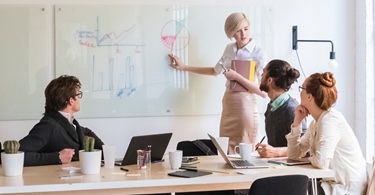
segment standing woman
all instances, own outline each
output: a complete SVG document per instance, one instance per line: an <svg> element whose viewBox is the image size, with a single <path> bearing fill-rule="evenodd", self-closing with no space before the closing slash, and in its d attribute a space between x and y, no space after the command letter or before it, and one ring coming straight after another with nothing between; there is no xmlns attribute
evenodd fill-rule
<svg viewBox="0 0 375 195"><path fill-rule="evenodd" d="M334 178L323 178L318 185L318 194L335 195L342 195L346 194L355 195L365 194L367 185L367 181L366 162L362 155L361 149L353 131L342 114L331 107L334 105L337 99L336 81L331 72L324 73L315 73L305 80L303 84L300 88L301 103L295 110L295 116L293 124L291 126L291 132L286 137L288 141L288 158L297 159L304 156L308 152L310 152L309 160L313 166L322 169L333 169L335 176ZM310 123L309 127L304 135L300 139L301 129L301 121L310 114L314 120Z"/></svg>
<svg viewBox="0 0 375 195"><path fill-rule="evenodd" d="M187 66L176 56L169 54L171 61L171 66L177 70L193 72L194 73L206 75L216 76L222 73L227 77L226 90L222 100L222 104L223 108L220 125L220 136L224 136L229 137L229 145L228 149L229 154L233 154L235 146L242 142L252 143L254 149L256 142L258 127L258 114L255 94L256 94L264 98L268 95L259 89L258 83L260 83L264 62L264 54L256 44L254 39L250 38L250 22L243 13L233 13L226 18L225 25L225 33L229 39L235 38L235 42L227 45L221 58L214 67L199 67ZM256 61L256 74L257 82L255 83L251 82L230 68L230 62L233 60L252 60ZM248 89L248 92L234 92L229 90L229 80L235 80ZM223 64L228 71L223 70L221 64Z"/></svg>

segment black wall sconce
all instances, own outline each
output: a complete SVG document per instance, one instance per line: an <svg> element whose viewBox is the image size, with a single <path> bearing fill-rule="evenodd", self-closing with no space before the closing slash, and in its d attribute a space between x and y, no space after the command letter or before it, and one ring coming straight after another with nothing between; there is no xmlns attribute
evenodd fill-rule
<svg viewBox="0 0 375 195"><path fill-rule="evenodd" d="M335 59L334 45L332 41L330 40L298 40L297 31L297 26L293 26L292 29L292 48L293 50L297 50L298 48L298 42L326 42L331 43L331 47L332 47L330 54L330 60L328 66L333 69L336 69L338 66L338 64Z"/></svg>

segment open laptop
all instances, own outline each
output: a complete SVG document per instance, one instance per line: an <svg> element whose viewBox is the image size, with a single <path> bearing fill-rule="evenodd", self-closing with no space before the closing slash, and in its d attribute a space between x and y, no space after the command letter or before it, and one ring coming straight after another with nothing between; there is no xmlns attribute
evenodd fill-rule
<svg viewBox="0 0 375 195"><path fill-rule="evenodd" d="M248 160L240 160L238 159L234 160L230 160L227 155L222 149L214 137L209 134L208 135L220 154L224 159L228 165L229 165L233 168L238 169L244 169L263 168L269 168L270 166L269 164L262 160L252 158Z"/></svg>
<svg viewBox="0 0 375 195"><path fill-rule="evenodd" d="M125 154L123 159L115 162L115 165L121 166L126 165L137 164L137 150L141 149L145 149L148 145L151 145L151 162L155 162L163 160L163 157L165 153L167 147L170 141L172 134L173 133L165 133L161 134L156 134L144 135L136 136L132 137Z"/></svg>

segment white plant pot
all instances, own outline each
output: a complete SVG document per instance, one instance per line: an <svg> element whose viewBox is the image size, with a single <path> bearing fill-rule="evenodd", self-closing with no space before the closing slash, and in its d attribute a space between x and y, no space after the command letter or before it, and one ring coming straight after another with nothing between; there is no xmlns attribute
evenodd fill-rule
<svg viewBox="0 0 375 195"><path fill-rule="evenodd" d="M1 159L3 172L5 176L19 176L23 174L24 155L24 152L20 151L18 153L12 154L7 154L4 152L1 153Z"/></svg>
<svg viewBox="0 0 375 195"><path fill-rule="evenodd" d="M80 150L79 152L79 156L81 173L84 174L98 174L100 173L101 161L101 157L102 153L101 150L95 150L92 152L85 152L84 150Z"/></svg>

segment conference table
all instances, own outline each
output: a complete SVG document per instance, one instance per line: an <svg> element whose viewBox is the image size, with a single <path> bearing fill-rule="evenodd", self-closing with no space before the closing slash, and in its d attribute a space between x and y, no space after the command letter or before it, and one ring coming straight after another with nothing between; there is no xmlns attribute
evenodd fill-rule
<svg viewBox="0 0 375 195"><path fill-rule="evenodd" d="M3 170L0 168L0 194L21 194L25 193L29 194L33 193L38 194L114 194L148 194L178 192L207 191L218 190L249 189L253 181L259 178L282 175L299 174L303 174L313 178L326 178L335 176L333 171L328 169L319 169L315 168L310 165L286 166L276 165L271 164L270 168L252 169L233 169L219 156L199 156L199 163L195 165L198 169L212 172L212 174L204 176L191 178L185 178L169 176L166 174L176 171L171 169L168 161L163 162L153 163L150 170L138 170L136 165L122 166L130 171L126 172L116 166L113 168L107 168L101 167L100 174L88 175L82 175L79 173L71 173L65 169L75 168L79 168L79 162L74 162L69 165L52 165L44 166L24 167L23 176L9 177L3 176Z"/></svg>

